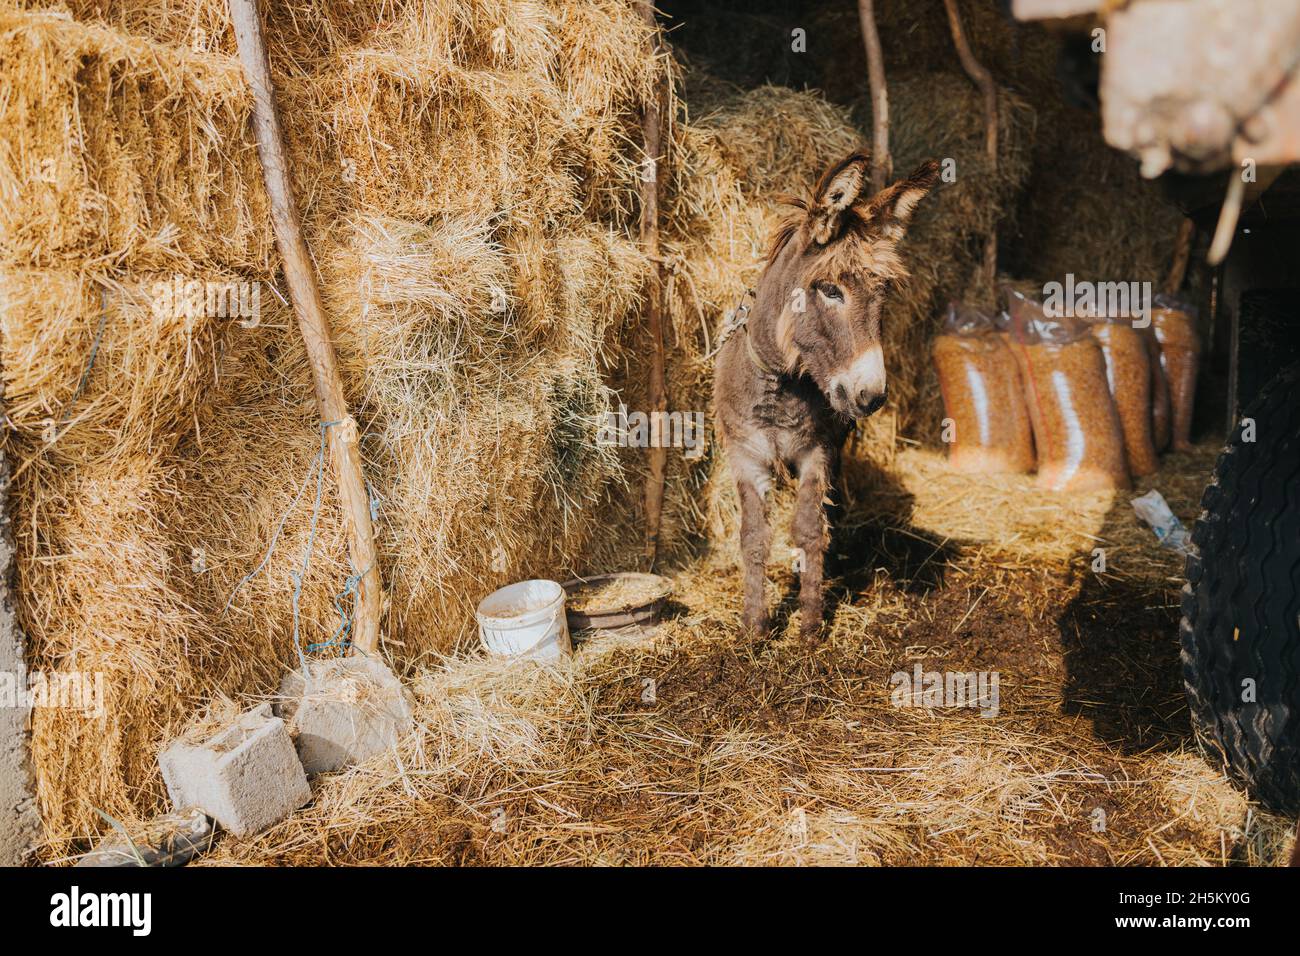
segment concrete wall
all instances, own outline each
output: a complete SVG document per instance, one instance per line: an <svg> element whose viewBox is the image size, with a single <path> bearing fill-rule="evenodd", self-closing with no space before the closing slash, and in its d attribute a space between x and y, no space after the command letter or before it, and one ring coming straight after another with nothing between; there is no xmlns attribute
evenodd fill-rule
<svg viewBox="0 0 1300 956"><path fill-rule="evenodd" d="M17 865L40 837L40 826L35 803L29 759L28 732L28 709L10 706L0 698L0 866ZM0 679L12 674L15 687L26 689L23 636L18 626L10 601L13 566L13 545L7 505L9 481L8 461L0 453Z"/></svg>

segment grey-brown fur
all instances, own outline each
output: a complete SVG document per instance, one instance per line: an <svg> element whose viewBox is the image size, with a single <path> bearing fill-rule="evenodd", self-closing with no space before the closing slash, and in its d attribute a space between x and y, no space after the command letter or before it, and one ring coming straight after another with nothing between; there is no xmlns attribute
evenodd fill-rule
<svg viewBox="0 0 1300 956"><path fill-rule="evenodd" d="M808 200L788 200L797 210L778 232L766 267L756 287L754 307L745 328L730 336L718 354L714 379L715 416L740 498L745 628L752 636L766 632L769 626L764 596L765 566L771 538L767 510L768 493L778 475L789 474L799 481L792 539L803 555L800 585L801 633L811 639L821 630L823 562L829 538L824 502L838 471L840 449L855 419L873 414L885 400L885 378L881 339L882 310L889 284L905 275L895 248L917 203L938 180L938 163L931 162L873 196L864 195L869 157L860 151L829 167Z"/></svg>

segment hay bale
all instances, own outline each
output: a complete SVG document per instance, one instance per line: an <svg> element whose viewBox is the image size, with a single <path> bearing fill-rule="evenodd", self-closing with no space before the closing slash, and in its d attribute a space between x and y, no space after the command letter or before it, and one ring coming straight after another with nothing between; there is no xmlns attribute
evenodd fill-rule
<svg viewBox="0 0 1300 956"><path fill-rule="evenodd" d="M21 455L43 469L72 464L109 454L169 450L192 425L192 415L210 381L213 359L235 327L235 319L194 312L178 297L166 298L158 293L174 289L175 277L163 274L134 278L56 269L0 267L0 330L4 337L3 379L9 417ZM216 283L238 283L234 275L217 273Z"/></svg>
<svg viewBox="0 0 1300 956"><path fill-rule="evenodd" d="M23 622L33 644L33 667L57 668L73 657L104 664L112 685L103 722L90 724L50 711L35 726L36 765L52 855L103 827L94 805L128 819L162 798L152 754L193 707L219 694L267 693L301 646L346 638L349 564L331 481L316 482L320 440L309 370L293 318L264 285L263 323L247 330L203 312L165 323L152 313L157 279L270 280L275 265L257 158L244 132L249 103L220 1L74 0L73 8L36 3L0 18L0 67L16 92L3 103L0 234L0 351L20 473L15 484ZM275 5L270 39L298 198L319 265L349 395L361 423L391 607L384 647L399 663L467 639L477 598L511 577L589 572L595 554L613 563L632 540L600 519L622 481L625 456L592 441L612 401L611 383L644 375L621 336L635 326L647 265L635 242L638 111L670 61L646 57L638 11L626 0L591 3L466 0L436 3ZM111 305L93 370L81 379L100 325L100 290ZM47 426L71 409L70 427L46 449ZM116 541L127 558L108 574Z"/></svg>
<svg viewBox="0 0 1300 956"><path fill-rule="evenodd" d="M203 626L177 578L171 539L163 517L176 490L157 455L137 454L42 473L39 483L24 481L15 530L21 558L18 564L18 608L39 653L32 668L94 675L103 682L103 714L57 707L36 708L32 718L32 754L46 839L58 843L95 832L95 807L113 815L162 798L154 757L162 725L184 717L186 693L197 683L215 676L201 671L206 662L187 645L186 636Z"/></svg>
<svg viewBox="0 0 1300 956"><path fill-rule="evenodd" d="M149 269L208 267L264 269L272 240L254 145L245 130L250 100L237 65L223 58L170 48L88 23L79 23L58 11L0 14L0 63L10 80L0 110L0 258L11 264L50 266L62 264Z"/></svg>
<svg viewBox="0 0 1300 956"><path fill-rule="evenodd" d="M1040 146L1016 216L1022 230L1007 266L1041 285L1073 273L1078 281L1151 281L1158 285L1167 272L1183 213L1162 197L1160 185L1141 178L1137 161L1100 143L1097 114L1058 102L1042 119L1045 142Z"/></svg>
<svg viewBox="0 0 1300 956"><path fill-rule="evenodd" d="M698 126L718 131L716 142L725 161L732 167L747 198L770 203L777 193L801 193L807 189L810 171L815 178L827 164L862 144L862 136L845 110L830 103L815 93L797 93L787 88L766 85L716 101L709 110L707 100L694 104Z"/></svg>
<svg viewBox="0 0 1300 956"><path fill-rule="evenodd" d="M600 369L601 356L614 347L621 324L637 303L645 262L634 246L591 224L575 225L553 237L540 237L528 257L493 242L486 227L461 218L431 226L371 217L353 224L351 240L332 257L326 287L344 369L366 421L369 475L381 504L380 543L392 599L391 633L413 650L439 648L469 633L476 599L520 573L554 574L573 565L593 527L590 502L622 474L612 450L595 444L595 433L612 403ZM536 269L520 263L533 255L542 262Z"/></svg>

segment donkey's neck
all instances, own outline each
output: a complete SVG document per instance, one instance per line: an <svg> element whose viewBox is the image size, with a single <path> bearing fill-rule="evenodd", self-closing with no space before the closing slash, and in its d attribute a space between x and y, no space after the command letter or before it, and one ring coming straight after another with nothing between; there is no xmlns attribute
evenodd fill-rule
<svg viewBox="0 0 1300 956"><path fill-rule="evenodd" d="M790 306L795 289L793 280L787 277L786 256L781 255L766 268L756 287L755 302L748 324L750 346L766 369L784 376L797 376L798 370L791 368L787 348L781 341L781 318L786 308Z"/></svg>
<svg viewBox="0 0 1300 956"><path fill-rule="evenodd" d="M759 372L774 379L788 375L785 359L782 354L778 340L777 323L778 313L762 310L756 306L747 325L748 342L746 347L750 354L751 360Z"/></svg>

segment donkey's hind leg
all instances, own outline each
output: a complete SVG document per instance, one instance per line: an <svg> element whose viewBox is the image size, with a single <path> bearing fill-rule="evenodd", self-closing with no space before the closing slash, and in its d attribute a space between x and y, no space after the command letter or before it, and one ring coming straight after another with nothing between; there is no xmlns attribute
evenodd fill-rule
<svg viewBox="0 0 1300 956"><path fill-rule="evenodd" d="M800 580L800 635L805 640L815 640L821 635L823 622L823 577L824 559L829 541L828 525L824 501L830 483L831 463L829 454L821 447L808 452L799 463L799 477L792 536L800 552L801 569Z"/></svg>
<svg viewBox="0 0 1300 956"><path fill-rule="evenodd" d="M744 605L743 620L745 633L751 638L765 637L770 625L765 596L766 566L771 536L765 499L756 483L740 477L738 486L741 508L741 549L744 568Z"/></svg>

